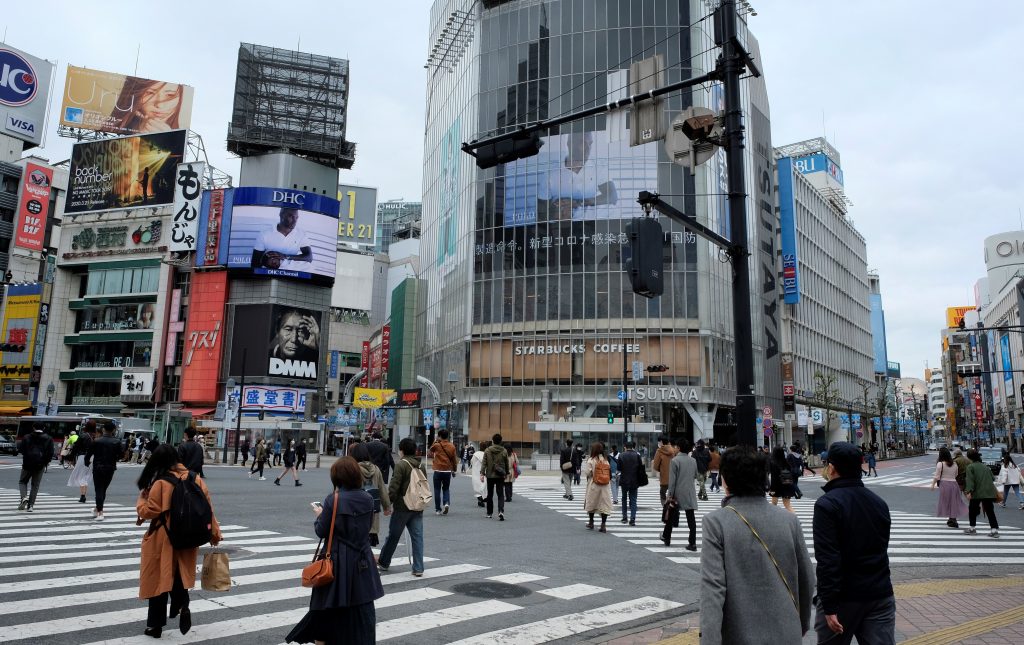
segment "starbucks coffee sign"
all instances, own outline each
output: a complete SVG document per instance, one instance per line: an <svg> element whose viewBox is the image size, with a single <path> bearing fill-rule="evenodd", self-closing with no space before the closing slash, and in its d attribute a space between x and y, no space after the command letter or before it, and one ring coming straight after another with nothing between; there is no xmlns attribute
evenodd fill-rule
<svg viewBox="0 0 1024 645"><path fill-rule="evenodd" d="M628 354L636 354L640 352L640 344L636 342L631 342L600 340L593 341L582 341L551 344L543 343L514 345L514 356L565 354L584 354L588 353L607 354L620 354L624 352Z"/></svg>
<svg viewBox="0 0 1024 645"><path fill-rule="evenodd" d="M701 402L701 391L700 387L680 386L638 386L629 388L629 400L636 402Z"/></svg>

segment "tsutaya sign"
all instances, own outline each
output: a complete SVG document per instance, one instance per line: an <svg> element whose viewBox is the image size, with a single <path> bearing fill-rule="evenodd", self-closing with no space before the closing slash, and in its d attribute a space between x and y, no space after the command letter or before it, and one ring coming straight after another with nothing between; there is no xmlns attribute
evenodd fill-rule
<svg viewBox="0 0 1024 645"><path fill-rule="evenodd" d="M636 402L699 402L701 398L701 391L700 387L676 386L640 386L629 388L629 400Z"/></svg>
<svg viewBox="0 0 1024 645"><path fill-rule="evenodd" d="M514 356L562 354L609 353L631 353L635 354L640 352L640 343L624 343L617 341L596 340L596 341L571 342L552 344L521 344L514 347Z"/></svg>

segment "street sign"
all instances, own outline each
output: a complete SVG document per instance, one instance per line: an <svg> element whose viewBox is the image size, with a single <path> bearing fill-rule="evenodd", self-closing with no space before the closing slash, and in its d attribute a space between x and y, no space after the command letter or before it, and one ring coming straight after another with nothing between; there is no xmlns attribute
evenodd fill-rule
<svg viewBox="0 0 1024 645"><path fill-rule="evenodd" d="M642 361L632 361L632 381L639 383L642 379L642 375L644 370L644 366Z"/></svg>
<svg viewBox="0 0 1024 645"><path fill-rule="evenodd" d="M765 428L770 428L773 424L773 419L770 417L765 417L763 421L763 424Z"/></svg>
<svg viewBox="0 0 1024 645"><path fill-rule="evenodd" d="M815 425L822 424L824 420L823 410L819 409L812 409L811 414L812 421Z"/></svg>
<svg viewBox="0 0 1024 645"><path fill-rule="evenodd" d="M618 400L623 401L627 400L626 399L626 392L622 390L619 390L617 396Z"/></svg>
<svg viewBox="0 0 1024 645"><path fill-rule="evenodd" d="M761 416L757 416L759 417L756 417L756 425L760 426L763 422L763 418Z"/></svg>
<svg viewBox="0 0 1024 645"><path fill-rule="evenodd" d="M785 420L788 421L795 421L796 419L796 413L794 412L786 412L784 416Z"/></svg>
<svg viewBox="0 0 1024 645"><path fill-rule="evenodd" d="M795 386L791 383L783 385L783 392L784 396L795 396Z"/></svg>
<svg viewBox="0 0 1024 645"><path fill-rule="evenodd" d="M773 410L771 406L766 405L762 410L763 415L770 418L773 412Z"/></svg>

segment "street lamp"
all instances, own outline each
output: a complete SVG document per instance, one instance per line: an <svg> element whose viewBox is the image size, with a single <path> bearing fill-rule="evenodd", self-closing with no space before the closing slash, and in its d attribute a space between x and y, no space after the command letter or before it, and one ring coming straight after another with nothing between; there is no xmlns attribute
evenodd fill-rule
<svg viewBox="0 0 1024 645"><path fill-rule="evenodd" d="M451 369L447 375L447 382L449 386L450 397L448 409L447 423L452 436L452 441L455 442L456 436L455 427L453 421L453 413L455 408L458 404L458 400L455 396L455 387L459 380L457 372ZM461 437L461 433L458 435Z"/></svg>
<svg viewBox="0 0 1024 645"><path fill-rule="evenodd" d="M51 411L51 407L52 399L55 394L56 389L54 383L50 382L46 388L47 398L47 403L46 410L45 414L49 415Z"/></svg>

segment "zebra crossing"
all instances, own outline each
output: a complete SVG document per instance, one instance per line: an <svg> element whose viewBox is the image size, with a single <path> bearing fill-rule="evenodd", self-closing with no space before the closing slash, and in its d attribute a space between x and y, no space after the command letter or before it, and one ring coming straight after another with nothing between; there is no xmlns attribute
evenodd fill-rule
<svg viewBox="0 0 1024 645"><path fill-rule="evenodd" d="M902 474L863 477L862 480L868 487L879 486L890 486L920 488L930 488L934 477L909 476ZM825 481L819 474L801 477L799 481L811 484L820 485L824 485Z"/></svg>
<svg viewBox="0 0 1024 645"><path fill-rule="evenodd" d="M32 513L17 512L18 491L0 489L0 642L89 643L152 643L152 639L142 634L147 614L146 603L138 599L139 544L149 523L137 527L135 509L125 505L107 504L103 523L93 520L90 505L79 504L76 498L39 494ZM585 579L558 580L539 572L496 565L486 559L479 563L424 558L428 565L422 578L412 578L409 557L395 557L389 572L380 574L386 595L377 601L377 641L393 643L435 642L535 644L622 628L636 621L656 619L684 606L680 602L588 584ZM192 631L183 636L175 629L176 621L169 621L162 638L168 642L279 643L307 611L310 591L299 586L300 568L309 561L318 541L311 535L287 534L229 523L229 517L221 517L224 540L218 548L229 552L233 588L227 593L204 592L198 587L191 592ZM490 595L466 589L466 585L498 590ZM401 544L397 554L407 554L407 545Z"/></svg>
<svg viewBox="0 0 1024 645"><path fill-rule="evenodd" d="M943 518L936 518L928 514L891 511L892 524L889 550L890 562L895 565L969 564L1020 564L1024 559L1024 529L1002 526L999 540L987 537L987 523L983 517L978 519L978 535L966 535L960 530L948 528ZM703 515L721 507L722 492L709 493L709 501L700 501L696 512L698 553L686 551L687 531L685 518L681 518L680 527L674 529L672 545L667 547L659 540L663 528L658 486L653 484L640 489L638 496L638 511L634 527L620 523L622 506L617 504L607 526L610 534L664 556L674 563L699 565L702 538L701 521ZM518 494L581 522L589 520L583 509L583 487L574 487L575 501L563 499L561 485L550 480L546 482L535 481L519 488ZM814 499L805 498L791 500L793 507L803 526L804 538L812 558L814 554L812 528ZM961 528L967 525L966 520L961 520Z"/></svg>

